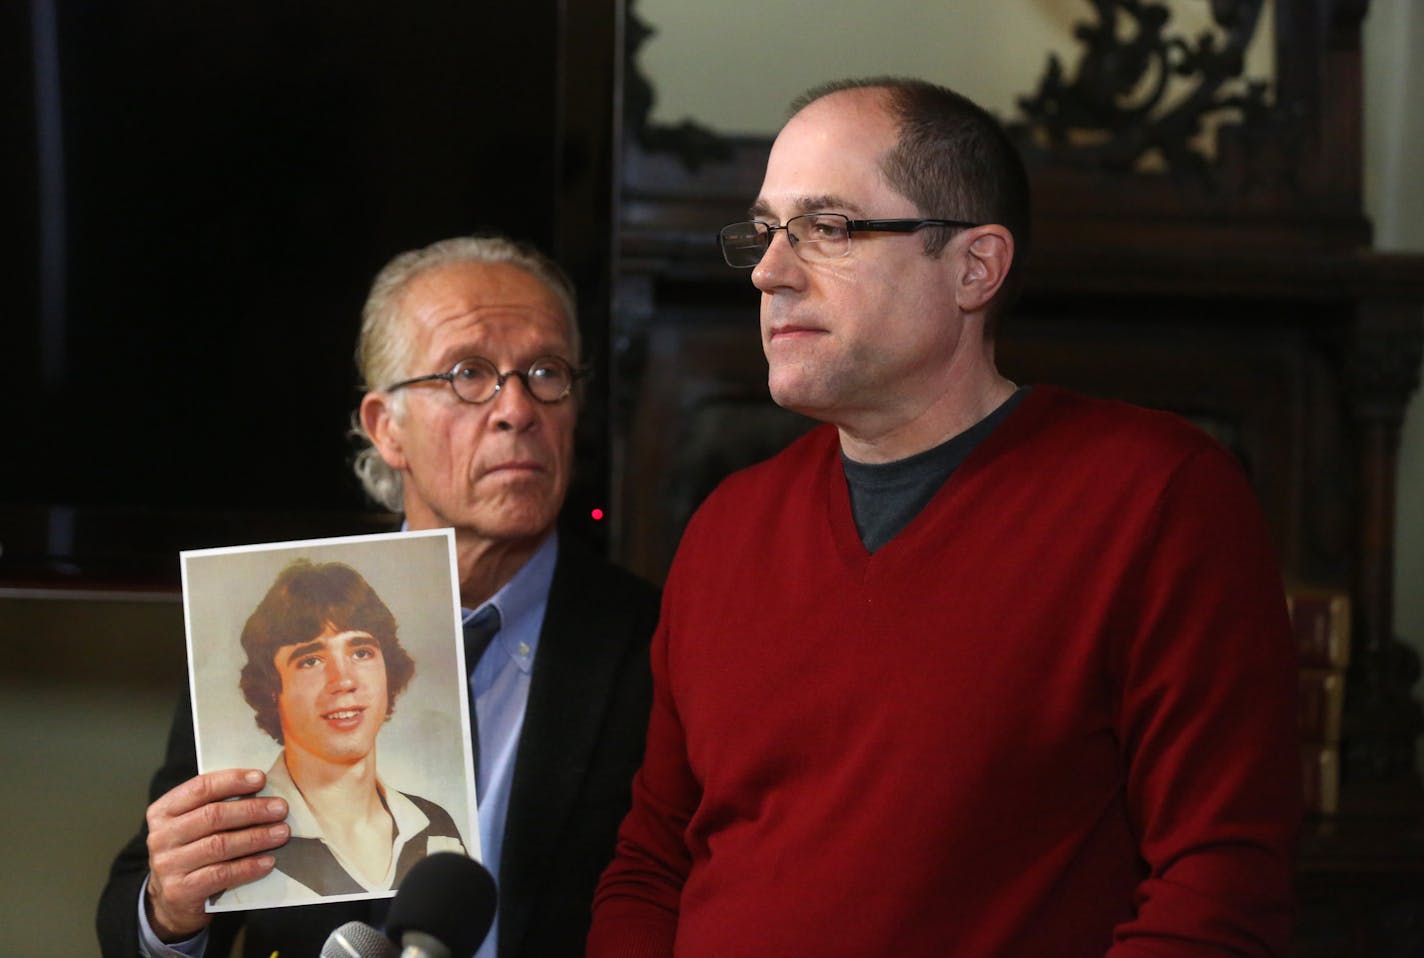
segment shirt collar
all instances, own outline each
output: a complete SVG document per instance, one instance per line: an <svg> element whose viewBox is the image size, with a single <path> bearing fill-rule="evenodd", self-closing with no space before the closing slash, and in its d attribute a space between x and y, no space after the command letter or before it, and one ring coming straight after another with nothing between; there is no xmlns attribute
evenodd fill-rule
<svg viewBox="0 0 1424 958"><path fill-rule="evenodd" d="M462 622L468 622L480 608L493 604L500 614L500 629L493 642L525 673L531 672L538 644L558 551L558 533L553 531L520 570L484 604L475 609L462 609Z"/></svg>
<svg viewBox="0 0 1424 958"><path fill-rule="evenodd" d="M288 804L288 816L286 820L292 837L320 839L325 844L325 836L313 812L293 780L287 767L284 750L268 771L265 792L284 798ZM429 825L429 818L402 793L385 785L378 777L377 785L394 822L395 828L389 866L383 883L378 886L367 886L372 890L390 888L394 881L394 875L401 851L411 838ZM353 879L363 884L357 873L344 859L338 850L328 844L338 861Z"/></svg>

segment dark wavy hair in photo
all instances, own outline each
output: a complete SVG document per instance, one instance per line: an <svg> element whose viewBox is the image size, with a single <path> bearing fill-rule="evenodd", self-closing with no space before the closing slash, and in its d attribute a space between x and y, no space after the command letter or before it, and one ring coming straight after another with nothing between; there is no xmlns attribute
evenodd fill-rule
<svg viewBox="0 0 1424 958"><path fill-rule="evenodd" d="M247 660L241 672L240 689L255 714L256 724L281 745L283 741L278 705L282 682L274 662L278 648L310 641L329 629L366 632L376 640L386 666L388 699L387 719L393 714L395 701L414 675L415 662L399 643L396 618L363 577L350 566L336 562L319 564L300 558L283 569L245 624L240 638Z"/></svg>

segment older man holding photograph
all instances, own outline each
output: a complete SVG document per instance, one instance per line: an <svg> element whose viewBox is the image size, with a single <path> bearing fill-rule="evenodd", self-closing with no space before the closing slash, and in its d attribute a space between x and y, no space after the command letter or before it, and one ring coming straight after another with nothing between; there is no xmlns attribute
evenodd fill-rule
<svg viewBox="0 0 1424 958"><path fill-rule="evenodd" d="M570 481L578 406L579 338L571 284L545 256L501 236L451 239L398 256L377 275L364 310L358 358L367 389L359 411L359 430L368 447L358 459L357 470L376 501L404 513L407 529L453 528L467 633L481 632L488 645L472 657L470 683L478 724L481 849L500 890L496 924L478 954L483 958L555 958L582 954L594 885L611 855L618 824L629 805L630 781L640 761L650 699L647 647L657 616L657 591L557 533L555 526ZM367 902L347 902L217 915L204 911L206 898L260 879L277 867L273 852L291 838L286 801L251 798L267 780L261 769L228 769L197 776L186 695L176 714L165 764L154 777L145 827L118 856L99 905L98 928L104 955L225 955L243 929L245 955L315 955L331 930L350 920L376 921Z"/></svg>

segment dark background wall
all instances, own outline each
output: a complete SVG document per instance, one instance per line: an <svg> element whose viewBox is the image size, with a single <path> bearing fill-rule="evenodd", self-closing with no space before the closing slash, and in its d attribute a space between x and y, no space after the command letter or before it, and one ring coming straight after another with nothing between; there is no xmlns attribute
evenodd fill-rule
<svg viewBox="0 0 1424 958"><path fill-rule="evenodd" d="M9 260L0 401L13 411L0 477L1 564L43 574L81 569L113 577L114 537L130 536L133 554L159 556L233 535L220 515L306 513L336 528L367 507L346 467L351 448L344 434L359 393L351 356L361 303L373 273L394 253L450 235L494 228L553 250L561 177L559 5L553 0L500 4L415 0L411 3L136 0L100 3L36 0L9 6L0 40L6 93L0 131L12 169L1 188L14 257Z"/></svg>

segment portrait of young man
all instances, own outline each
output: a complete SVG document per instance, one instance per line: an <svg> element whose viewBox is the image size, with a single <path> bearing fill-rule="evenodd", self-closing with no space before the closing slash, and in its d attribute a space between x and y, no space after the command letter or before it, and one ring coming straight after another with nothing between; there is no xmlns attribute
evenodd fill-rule
<svg viewBox="0 0 1424 958"><path fill-rule="evenodd" d="M447 238L394 255L374 276L361 316L355 356L364 391L355 414L353 470L371 499L406 530L452 530L456 555L457 609L468 671L461 673L452 652L442 665L410 646L418 634L406 610L373 578L371 583L396 614L402 640L419 664L415 677L380 736L380 777L454 811L462 802L408 784L472 776L479 790L478 857L498 882L497 914L477 958L582 958L597 877L612 856L617 829L631 802L631 781L642 756L651 694L648 651L660 594L557 526L572 475L585 368L573 285L556 263L526 243L488 234ZM163 762L153 776L142 825L116 856L95 919L105 958L225 956L240 939L245 956L315 958L332 930L353 919L379 927L386 901L341 901L210 914L209 898L261 879L277 866L273 851L287 843L289 804L277 797L258 797L278 747L268 736L261 756L230 754L199 772L195 761L193 716L185 698L173 721ZM422 721L423 695L415 686L438 674L467 697L477 750L441 765L440 774L409 779L392 764L420 751L393 747L392 736ZM199 719L202 735L228 727L253 735L253 713L231 681L241 662L222 674L232 702L225 721ZM229 617L242 622L262 597L259 590ZM264 591L278 570L259 576ZM428 607L448 613L439 596Z"/></svg>
<svg viewBox="0 0 1424 958"><path fill-rule="evenodd" d="M458 655L453 558L448 534L366 536L253 549L221 550L184 554L199 766L222 769L237 760L261 764L274 746L261 796L286 802L288 841L271 851L275 866L266 875L210 897L210 912L390 896L416 861L437 851L478 854L473 781L462 738L464 701L454 662ZM265 581L269 583L245 621L224 613ZM405 617L404 622L356 565L370 569ZM232 712L234 688L246 709L246 721ZM418 695L409 696L418 676Z"/></svg>

